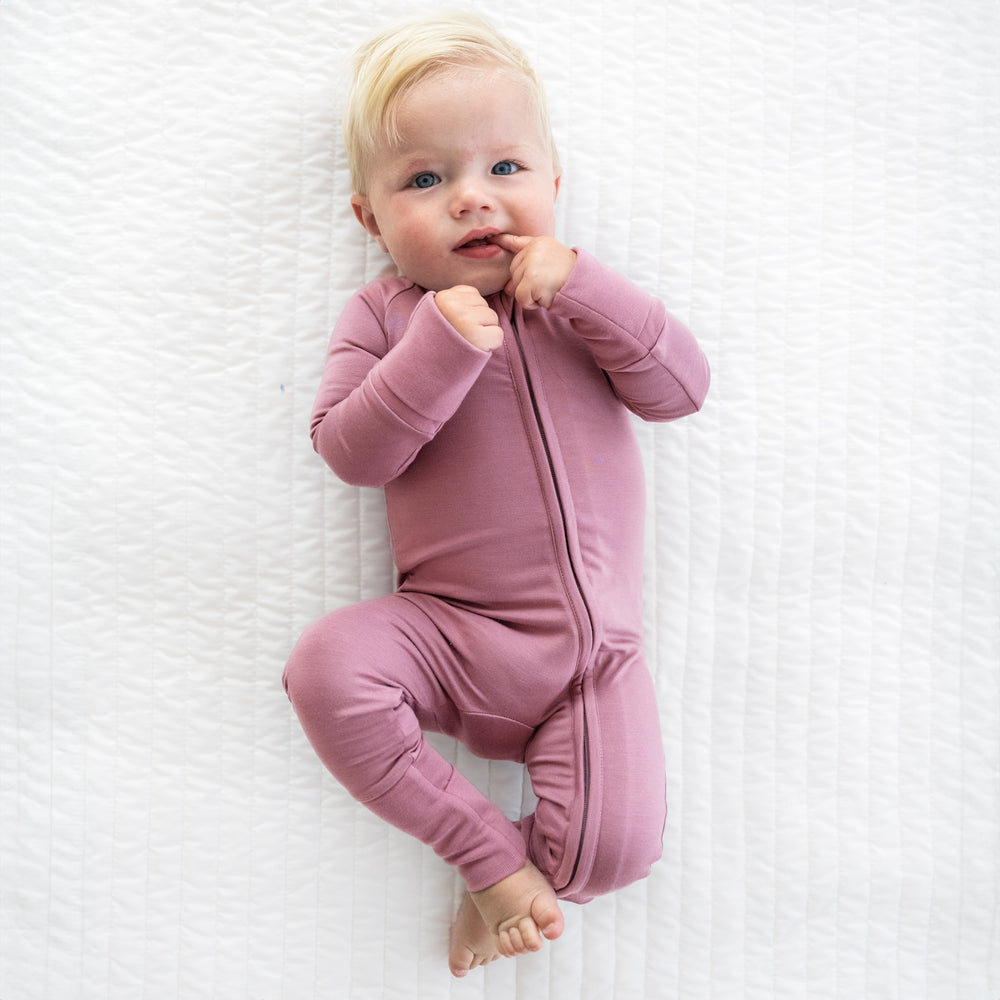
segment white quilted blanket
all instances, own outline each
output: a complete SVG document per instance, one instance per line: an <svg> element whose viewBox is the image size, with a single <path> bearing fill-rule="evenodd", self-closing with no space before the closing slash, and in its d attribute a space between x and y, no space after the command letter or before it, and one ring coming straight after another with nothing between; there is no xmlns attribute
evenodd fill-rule
<svg viewBox="0 0 1000 1000"><path fill-rule="evenodd" d="M407 0L91 0L0 1L0 681L0 999L5 1000L439 1000L446 997L533 1000L998 1000L1000 996L1000 526L1000 8L994 0L760 0L468 2L522 42L546 81L565 168L559 232L658 294L698 334L715 373L706 410L676 425L639 428L650 477L646 632L662 710L671 804L664 858L646 883L568 913L565 937L541 953L451 982L444 953L459 885L433 854L367 815L320 769L279 686L285 656L304 625L330 607L387 591L393 581L379 494L341 486L311 451L306 428L329 329L347 297L383 263L351 216L335 111L345 55L374 24L414 8ZM516 765L488 765L438 740L514 816L526 792Z"/></svg>

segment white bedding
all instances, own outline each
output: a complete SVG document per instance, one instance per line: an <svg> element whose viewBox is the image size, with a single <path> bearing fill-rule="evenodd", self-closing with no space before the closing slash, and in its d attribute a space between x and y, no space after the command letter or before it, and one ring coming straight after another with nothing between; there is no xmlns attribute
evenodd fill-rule
<svg viewBox="0 0 1000 1000"><path fill-rule="evenodd" d="M279 686L284 657L303 626L328 608L389 590L393 582L379 494L341 486L311 451L306 428L329 329L348 295L384 263L352 219L334 111L344 56L373 24L414 7L402 0L0 2L0 560L0 999L5 1000L253 1000L498 998L525 1000L813 1000L996 1000L1000 995L1000 632L997 564L1000 511L1000 7L992 0L920 5L909 0L470 3L523 43L546 81L565 168L559 231L659 295L696 331L714 366L706 410L673 426L639 428L650 477L646 632L661 705L671 802L664 858L646 883L568 913L565 937L539 954L451 982L444 956L459 885L434 855L368 816L320 769ZM438 740L514 816L527 793L516 765L490 765Z"/></svg>

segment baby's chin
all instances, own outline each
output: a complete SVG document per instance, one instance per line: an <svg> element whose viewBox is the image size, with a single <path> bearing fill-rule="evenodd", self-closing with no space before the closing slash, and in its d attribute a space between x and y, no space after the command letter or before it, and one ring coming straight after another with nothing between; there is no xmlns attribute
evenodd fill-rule
<svg viewBox="0 0 1000 1000"><path fill-rule="evenodd" d="M474 287L484 299L503 292L509 278L490 282L463 280L459 279L449 283L442 282L425 284L411 277L417 285L429 291L437 292L461 285Z"/></svg>
<svg viewBox="0 0 1000 1000"><path fill-rule="evenodd" d="M507 283L505 282L497 287L491 284L484 287L477 287L477 289L484 298L501 293L504 289Z"/></svg>

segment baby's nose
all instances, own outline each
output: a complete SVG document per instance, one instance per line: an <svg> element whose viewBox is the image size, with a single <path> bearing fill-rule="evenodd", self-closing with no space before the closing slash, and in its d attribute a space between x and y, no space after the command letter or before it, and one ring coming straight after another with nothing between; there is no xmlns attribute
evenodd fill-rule
<svg viewBox="0 0 1000 1000"><path fill-rule="evenodd" d="M457 216L472 211L491 211L495 209L496 203L486 186L473 179L458 181L455 186L452 202L452 213Z"/></svg>

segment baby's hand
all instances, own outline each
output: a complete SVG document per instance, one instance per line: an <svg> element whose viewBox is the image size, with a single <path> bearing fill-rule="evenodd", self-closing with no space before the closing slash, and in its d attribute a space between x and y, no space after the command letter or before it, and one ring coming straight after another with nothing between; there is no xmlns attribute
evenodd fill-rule
<svg viewBox="0 0 1000 1000"><path fill-rule="evenodd" d="M440 312L463 338L481 350L490 351L500 346L503 341L503 332L500 327L497 315L480 294L476 288L470 286L459 285L436 292L435 302Z"/></svg>
<svg viewBox="0 0 1000 1000"><path fill-rule="evenodd" d="M493 237L492 241L515 255L511 265L511 277L505 288L506 293L513 295L524 309L549 308L568 278L576 262L576 253L552 237L529 237L504 233Z"/></svg>

